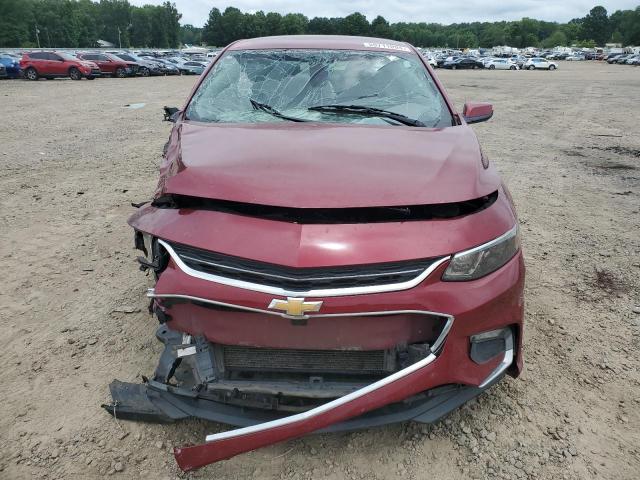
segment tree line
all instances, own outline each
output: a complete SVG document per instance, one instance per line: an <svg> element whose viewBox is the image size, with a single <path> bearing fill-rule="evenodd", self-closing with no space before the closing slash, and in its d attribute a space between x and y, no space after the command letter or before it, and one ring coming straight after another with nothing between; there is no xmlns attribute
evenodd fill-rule
<svg viewBox="0 0 640 480"><path fill-rule="evenodd" d="M400 22L391 24L382 16L375 17L371 22L362 14L357 12L347 16L333 18L317 17L310 19L299 13L282 14L271 12L242 13L238 8L228 7L222 12L216 8L211 9L207 22L201 32L201 38L192 37L195 44L198 40L209 45L224 46L238 39L262 36L298 34L329 34L373 36L405 41L417 46L427 47L471 48L504 45L521 48L536 47L550 48L561 45L602 46L609 41L626 45L640 45L640 5L634 10L619 10L609 16L605 7L595 6L585 17L574 19L567 23L548 22L527 18L516 21L480 22L451 24Z"/></svg>
<svg viewBox="0 0 640 480"><path fill-rule="evenodd" d="M58 48L95 47L98 40L104 40L124 48L132 46L141 47L176 48L181 44L180 14L173 3L167 1L160 5L133 6L126 0L0 0L0 47L54 47Z"/></svg>
<svg viewBox="0 0 640 480"><path fill-rule="evenodd" d="M550 22L527 18L515 21L480 22L449 24L405 22L391 23L380 15L369 21L363 14L356 12L345 17L315 17L310 19L299 13L282 14L271 12L244 13L235 7L228 7L222 12L217 8L212 8L204 28L179 24L181 16L174 3L166 1L161 5L133 6L126 0L0 0L0 47L76 47L83 48L96 46L99 39L124 47L175 48L183 44L224 46L238 39L262 36L296 34L330 34L374 36L404 41L423 47L475 48L501 45L550 48L560 45L601 46L609 42L627 45L640 45L640 5L632 10L619 10L610 15L603 6L595 6L586 16L564 23Z"/></svg>

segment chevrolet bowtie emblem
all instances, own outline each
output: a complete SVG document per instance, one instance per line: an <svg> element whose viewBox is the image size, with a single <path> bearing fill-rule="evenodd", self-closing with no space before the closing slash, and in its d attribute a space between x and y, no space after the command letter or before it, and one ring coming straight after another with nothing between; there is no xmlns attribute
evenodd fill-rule
<svg viewBox="0 0 640 480"><path fill-rule="evenodd" d="M268 308L285 312L289 316L300 317L304 316L306 312L315 312L319 311L323 302L321 301L309 302L305 302L304 298L296 298L288 297L286 300L274 299L270 303Z"/></svg>

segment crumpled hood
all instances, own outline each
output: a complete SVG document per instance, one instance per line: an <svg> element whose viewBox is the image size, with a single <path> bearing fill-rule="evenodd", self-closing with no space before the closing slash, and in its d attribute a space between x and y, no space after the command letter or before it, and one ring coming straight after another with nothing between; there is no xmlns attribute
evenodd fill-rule
<svg viewBox="0 0 640 480"><path fill-rule="evenodd" d="M207 125L184 122L172 136L174 142L179 140L178 148L169 147L168 162L163 167L162 192L256 204L305 208L332 208L409 205L456 202L482 197L497 190L500 182L499 176L491 166L487 170L482 167L480 148L471 127L461 126L434 130L406 127L386 127L353 125L285 123L244 125L222 124Z"/></svg>

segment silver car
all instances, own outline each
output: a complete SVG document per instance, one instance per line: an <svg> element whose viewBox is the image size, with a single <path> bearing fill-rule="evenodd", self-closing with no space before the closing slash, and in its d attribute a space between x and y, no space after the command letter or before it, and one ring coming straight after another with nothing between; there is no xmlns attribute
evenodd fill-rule
<svg viewBox="0 0 640 480"><path fill-rule="evenodd" d="M518 68L517 64L513 60L509 58L493 58L485 63L485 68L492 70L517 70Z"/></svg>
<svg viewBox="0 0 640 480"><path fill-rule="evenodd" d="M558 65L554 62L552 62L544 58L536 57L528 59L525 63L523 68L529 70L542 69L553 70L557 69Z"/></svg>

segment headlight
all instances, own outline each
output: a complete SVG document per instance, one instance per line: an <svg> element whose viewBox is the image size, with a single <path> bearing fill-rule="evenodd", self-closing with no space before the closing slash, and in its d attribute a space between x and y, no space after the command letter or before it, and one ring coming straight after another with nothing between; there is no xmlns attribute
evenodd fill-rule
<svg viewBox="0 0 640 480"><path fill-rule="evenodd" d="M511 230L499 237L487 243L463 252L458 253L454 255L447 269L443 275L441 280L448 281L465 281L478 279L493 272L501 267L505 264L517 253L520 248L520 237L517 223Z"/></svg>

